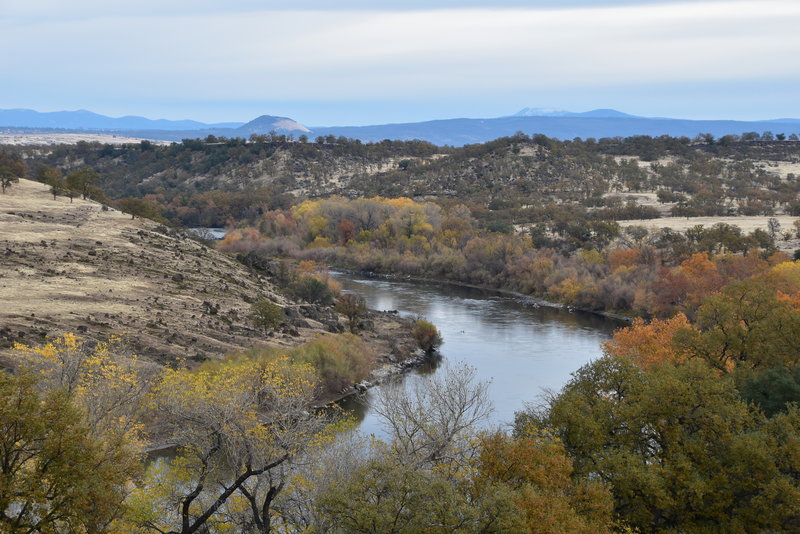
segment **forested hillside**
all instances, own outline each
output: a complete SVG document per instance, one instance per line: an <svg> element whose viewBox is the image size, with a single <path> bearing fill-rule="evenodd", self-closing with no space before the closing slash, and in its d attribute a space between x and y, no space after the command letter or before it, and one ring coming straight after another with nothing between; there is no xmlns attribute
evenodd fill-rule
<svg viewBox="0 0 800 534"><path fill-rule="evenodd" d="M735 137L691 139L641 137L561 142L541 136L517 136L460 148L437 147L423 142L384 142L365 144L340 138L320 138L315 142L292 142L281 136L254 136L249 139L222 139L190 140L164 147L146 143L118 146L80 143L76 146L12 148L24 156L35 176L40 165L56 166L66 174L86 166L100 173L96 184L109 198L142 197L157 203L166 218L187 226L218 226L257 214L265 209L284 208L300 200L337 194L352 198L379 195L387 197L403 196L447 203L455 200L469 206L477 216L508 223L543 221L561 206L594 218L615 219L647 218L669 213L680 216L793 213L800 210L795 198L800 185L800 142L776 138L769 132ZM650 193L645 201L627 199L630 193Z"/></svg>

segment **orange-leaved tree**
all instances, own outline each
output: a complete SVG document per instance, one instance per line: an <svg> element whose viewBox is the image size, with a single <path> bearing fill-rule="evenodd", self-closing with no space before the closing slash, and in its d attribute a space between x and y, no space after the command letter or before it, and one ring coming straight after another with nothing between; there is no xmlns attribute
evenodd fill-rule
<svg viewBox="0 0 800 534"><path fill-rule="evenodd" d="M617 357L626 357L630 358L641 367L646 368L663 362L680 363L692 356L690 350L675 343L675 334L684 329L691 329L692 325L683 313L678 313L673 318L663 320L657 319L647 322L640 318L635 319L631 326L617 330L614 334L612 340L603 344L604 351L609 355Z"/></svg>

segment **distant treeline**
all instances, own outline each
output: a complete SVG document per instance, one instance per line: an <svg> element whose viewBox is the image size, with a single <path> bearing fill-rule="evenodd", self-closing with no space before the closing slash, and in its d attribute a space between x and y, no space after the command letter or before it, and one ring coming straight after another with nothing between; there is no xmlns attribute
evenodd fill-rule
<svg viewBox="0 0 800 534"><path fill-rule="evenodd" d="M561 141L542 136L522 134L459 148L435 146L423 141L387 141L368 143L330 136L311 141L272 135L230 139L213 137L161 146L148 142L118 146L84 142L54 147L8 147L25 158L33 175L40 165L60 168L64 174L89 166L100 174L97 184L110 198L142 197L156 204L167 219L185 226L220 226L273 209L286 208L299 201L336 194L350 198L381 196L434 200L445 206L454 202L466 204L477 218L498 228L516 223L545 221L547 205L566 205L586 213L606 209L601 218L615 219L657 217L656 209L625 200L624 194L653 190L674 215L686 216L746 214L800 213L796 198L800 185L793 173L782 175L768 166L773 162L800 162L800 142L766 132L738 136L685 138L644 136Z"/></svg>

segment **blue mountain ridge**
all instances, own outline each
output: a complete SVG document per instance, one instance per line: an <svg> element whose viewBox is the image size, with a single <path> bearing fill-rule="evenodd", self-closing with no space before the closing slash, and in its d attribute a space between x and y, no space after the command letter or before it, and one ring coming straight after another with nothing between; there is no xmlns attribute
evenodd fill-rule
<svg viewBox="0 0 800 534"><path fill-rule="evenodd" d="M101 131L135 137L176 141L186 138L204 138L210 135L230 137L248 137L253 134L266 134L274 131L280 134L305 135L312 139L319 136L347 137L367 142L377 142L385 139L400 140L423 140L438 145L462 146L468 144L485 142L520 132L530 135L541 134L558 139L620 137L639 135L657 136L664 135L693 137L707 133L717 137L730 134L771 131L775 133L800 134L800 119L787 118L756 121L716 120L698 120L644 117L631 115L613 109L599 109L581 112L535 108L526 108L510 116L483 119L459 118L403 123L361 126L334 126L306 127L287 117L263 115L247 123L225 123L209 124L188 120L183 121L155 120L138 117L111 118L84 110L43 113L27 110L0 110L0 127L13 128L37 128L86 131Z"/></svg>

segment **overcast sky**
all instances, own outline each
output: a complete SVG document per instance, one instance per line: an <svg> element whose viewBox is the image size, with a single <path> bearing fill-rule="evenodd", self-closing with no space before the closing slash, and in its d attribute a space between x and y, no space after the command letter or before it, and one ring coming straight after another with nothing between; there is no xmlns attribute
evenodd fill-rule
<svg viewBox="0 0 800 534"><path fill-rule="evenodd" d="M0 0L0 108L29 108L45 111L82 108L113 116L133 114L155 118L246 121L263 114L288 116L310 126L383 123L458 117L492 117L512 114L524 106L581 110L612 108L639 115L690 118L762 119L800 116L800 0L658 2L654 1L522 0L311 0L305 1L225 0Z"/></svg>

